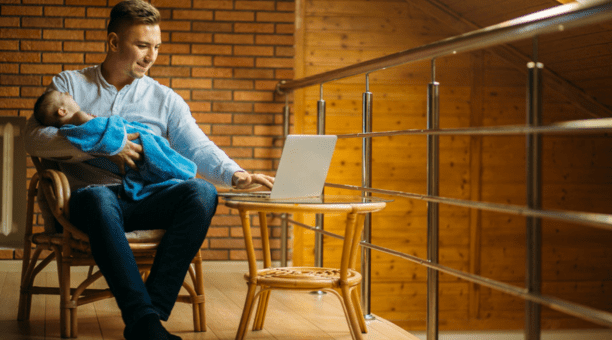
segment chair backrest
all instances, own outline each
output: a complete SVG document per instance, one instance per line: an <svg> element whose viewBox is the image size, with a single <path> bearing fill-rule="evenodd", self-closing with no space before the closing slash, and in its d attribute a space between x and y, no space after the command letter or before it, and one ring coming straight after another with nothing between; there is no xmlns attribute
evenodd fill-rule
<svg viewBox="0 0 612 340"><path fill-rule="evenodd" d="M45 191L42 187L45 180L44 174L47 169L59 170L59 167L56 162L33 156L30 157L40 177L39 189L37 196L37 201L39 208L40 208L44 223L44 229L45 233L56 233L62 230L61 224L58 222L50 208L46 196Z"/></svg>

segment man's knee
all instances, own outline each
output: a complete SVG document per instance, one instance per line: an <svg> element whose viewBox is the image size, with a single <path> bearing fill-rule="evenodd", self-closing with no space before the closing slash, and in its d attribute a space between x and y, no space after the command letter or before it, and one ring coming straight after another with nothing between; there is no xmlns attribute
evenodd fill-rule
<svg viewBox="0 0 612 340"><path fill-rule="evenodd" d="M216 211L218 200L216 188L211 184L203 179L194 178L183 182L186 192L185 191L186 204L192 209L199 210L201 214L205 215L205 220L210 221Z"/></svg>

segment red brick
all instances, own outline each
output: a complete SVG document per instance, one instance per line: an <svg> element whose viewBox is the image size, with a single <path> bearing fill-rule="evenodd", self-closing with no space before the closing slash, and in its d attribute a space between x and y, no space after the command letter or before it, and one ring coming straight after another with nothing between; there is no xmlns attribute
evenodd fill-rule
<svg viewBox="0 0 612 340"><path fill-rule="evenodd" d="M85 35L84 36L84 31L80 30L43 30L43 39L56 40L54 39L63 40L83 40Z"/></svg>
<svg viewBox="0 0 612 340"><path fill-rule="evenodd" d="M85 56L85 63L90 64L100 64L104 61L106 57L106 53L87 53Z"/></svg>
<svg viewBox="0 0 612 340"><path fill-rule="evenodd" d="M5 74L14 74L19 73L19 65L17 64L12 64L0 63L0 73Z"/></svg>
<svg viewBox="0 0 612 340"><path fill-rule="evenodd" d="M259 69L255 68L251 69L244 69L240 68L235 70L234 75L234 79L264 79L268 78L269 79L274 77L274 71L267 69Z"/></svg>
<svg viewBox="0 0 612 340"><path fill-rule="evenodd" d="M158 8L164 8L162 7L171 8L190 8L191 6L191 0L151 0L151 4Z"/></svg>
<svg viewBox="0 0 612 340"><path fill-rule="evenodd" d="M21 92L21 96L25 98L26 97L32 97L36 98L42 94L46 89L47 88L43 86L37 87L33 87L27 86L29 87L22 87ZM31 176L35 172L33 168L32 171ZM28 175L30 175L29 172Z"/></svg>
<svg viewBox="0 0 612 340"><path fill-rule="evenodd" d="M181 55L172 55L171 65L182 65L203 66L208 66L212 65L212 57L208 56Z"/></svg>
<svg viewBox="0 0 612 340"><path fill-rule="evenodd" d="M2 28L0 31L0 39L6 38L13 39L40 39L41 35L41 30L37 29L24 29L14 28L16 29L10 28Z"/></svg>
<svg viewBox="0 0 612 340"><path fill-rule="evenodd" d="M84 59L84 55L81 53L43 53L42 58L43 63L82 63Z"/></svg>
<svg viewBox="0 0 612 340"><path fill-rule="evenodd" d="M232 92L230 91L219 91L212 90L208 91L193 91L193 99L196 100L211 100L209 101L218 100L231 100L232 98Z"/></svg>
<svg viewBox="0 0 612 340"><path fill-rule="evenodd" d="M234 55L240 55L261 56L274 56L274 47L270 46L234 46Z"/></svg>
<svg viewBox="0 0 612 340"><path fill-rule="evenodd" d="M190 46L189 44L167 43L163 43L160 48L160 53L163 54L190 54L191 52Z"/></svg>
<svg viewBox="0 0 612 340"><path fill-rule="evenodd" d="M214 42L218 44L254 44L254 36L250 34L230 34L218 33L214 35Z"/></svg>
<svg viewBox="0 0 612 340"><path fill-rule="evenodd" d="M282 151L282 149L278 148L255 148L254 151L254 157L259 158L270 158L279 159L281 155ZM256 130L260 127L265 129L269 126L256 126ZM280 133L282 136L282 127L279 127L281 131ZM270 126L270 128L275 128L275 126ZM271 134L274 135L279 135L277 134Z"/></svg>
<svg viewBox="0 0 612 340"><path fill-rule="evenodd" d="M25 108L31 109L34 105L36 99L13 98L5 98L0 101L0 108L5 109L27 109ZM4 75L0 79L0 83L4 84ZM27 85L26 83L22 85Z"/></svg>
<svg viewBox="0 0 612 340"><path fill-rule="evenodd" d="M276 77L274 78L279 79L293 79L294 77L294 70L292 69L278 69L276 70L275 71Z"/></svg>
<svg viewBox="0 0 612 340"><path fill-rule="evenodd" d="M200 114L193 114L194 118L199 122L204 123L231 123L232 121L232 115L230 114L212 113L204 113Z"/></svg>
<svg viewBox="0 0 612 340"><path fill-rule="evenodd" d="M282 136L283 132L283 126L275 125L258 125L254 127L254 135ZM256 157L265 157L260 154L256 154ZM272 153L268 153L270 154L266 157L275 157L277 156L272 156ZM280 154L278 154L278 157L280 157Z"/></svg>
<svg viewBox="0 0 612 340"><path fill-rule="evenodd" d="M167 20L161 22L160 27L163 32L172 31L190 31L191 29L191 22L187 21L175 21Z"/></svg>
<svg viewBox="0 0 612 340"><path fill-rule="evenodd" d="M171 87L176 88L188 88L195 89L212 88L212 80L208 79L186 78L172 78L171 83Z"/></svg>
<svg viewBox="0 0 612 340"><path fill-rule="evenodd" d="M189 105L193 114L194 118L198 115L200 114L196 112L210 112L211 110L211 106L210 102L198 102L190 101ZM196 117L196 121L204 123L206 123L207 122L197 118ZM194 92L196 91L191 91Z"/></svg>
<svg viewBox="0 0 612 340"><path fill-rule="evenodd" d="M19 41L5 40L0 40L0 50L19 50L19 45L20 47Z"/></svg>
<svg viewBox="0 0 612 340"><path fill-rule="evenodd" d="M63 4L63 0L22 0L22 3L25 4L48 4L46 5L53 4ZM18 0L15 1L18 2Z"/></svg>
<svg viewBox="0 0 612 340"><path fill-rule="evenodd" d="M85 32L86 37L85 40L90 41L95 41L106 42L107 36L107 31L97 30L89 30Z"/></svg>
<svg viewBox="0 0 612 340"><path fill-rule="evenodd" d="M218 32L233 32L233 23L228 23L222 22L224 23L212 22L201 22L195 21L197 22L192 22L193 31L197 31L213 33Z"/></svg>
<svg viewBox="0 0 612 340"><path fill-rule="evenodd" d="M253 127L250 125L235 125L213 125L212 134L219 135L253 135Z"/></svg>
<svg viewBox="0 0 612 340"><path fill-rule="evenodd" d="M213 108L212 108L214 112L251 112L252 110L252 104L248 103L223 102L214 102L213 104Z"/></svg>
<svg viewBox="0 0 612 340"><path fill-rule="evenodd" d="M274 123L274 117L269 114L234 114L234 123L239 124L270 124ZM265 144L268 145L270 144Z"/></svg>
<svg viewBox="0 0 612 340"><path fill-rule="evenodd" d="M178 67L157 66L153 66L150 71L150 76L155 77L161 76L162 77L190 77L190 68Z"/></svg>
<svg viewBox="0 0 612 340"><path fill-rule="evenodd" d="M159 54L157 59L155 63L155 65L166 65L166 66L170 65L170 56L165 54Z"/></svg>
<svg viewBox="0 0 612 340"><path fill-rule="evenodd" d="M294 42L294 37L291 35L257 35L255 38L256 44L263 45L287 45L292 46Z"/></svg>
<svg viewBox="0 0 612 340"><path fill-rule="evenodd" d="M105 44L102 42L82 42L68 41L64 43L64 51L69 52L81 51L86 52L103 52L105 49Z"/></svg>
<svg viewBox="0 0 612 340"><path fill-rule="evenodd" d="M256 15L256 21L261 22L294 22L295 18L295 14L293 13L271 12L257 12Z"/></svg>
<svg viewBox="0 0 612 340"><path fill-rule="evenodd" d="M173 19L178 20L213 20L213 12L205 10L173 10Z"/></svg>
<svg viewBox="0 0 612 340"><path fill-rule="evenodd" d="M218 55L232 55L232 46L226 45L211 45L209 44L203 45L194 44L192 47L192 52L195 54Z"/></svg>
<svg viewBox="0 0 612 340"><path fill-rule="evenodd" d="M240 162L240 166L245 169L253 170L270 169L272 168L273 162L270 160L254 159L250 158L252 159L241 159ZM234 137L234 141L235 139L239 137Z"/></svg>
<svg viewBox="0 0 612 340"><path fill-rule="evenodd" d="M237 136L233 138L233 144L236 146L268 146L272 145L272 138L270 137L255 137Z"/></svg>
<svg viewBox="0 0 612 340"><path fill-rule="evenodd" d="M206 236L207 238L214 237L228 237L229 235L229 231L228 227L213 227L211 226L208 231ZM211 225L216 225L215 221L216 221L218 215L214 216L212 220Z"/></svg>
<svg viewBox="0 0 612 340"><path fill-rule="evenodd" d="M275 33L280 34L293 34L295 31L295 25L293 24L276 24L276 26Z"/></svg>
<svg viewBox="0 0 612 340"><path fill-rule="evenodd" d="M225 148L225 151L227 155L231 158L248 158L253 157L253 153L252 148ZM219 210L217 210L217 213L219 213Z"/></svg>
<svg viewBox="0 0 612 340"><path fill-rule="evenodd" d="M265 81L263 80L256 80L255 85L255 90L264 90L273 91L275 90L278 83L278 81L276 80ZM291 79L293 78L288 78Z"/></svg>
<svg viewBox="0 0 612 340"><path fill-rule="evenodd" d="M208 33L191 33L173 32L171 35L171 42L185 42L204 43L208 43L212 42L212 34Z"/></svg>
<svg viewBox="0 0 612 340"><path fill-rule="evenodd" d="M50 65L52 64L22 64L20 74L56 74L62 71L62 65L58 64Z"/></svg>
<svg viewBox="0 0 612 340"><path fill-rule="evenodd" d="M65 20L65 28L96 29L106 29L106 23L105 19L77 19L69 18Z"/></svg>
<svg viewBox="0 0 612 340"><path fill-rule="evenodd" d="M284 103L255 103L254 106L254 112L260 113L271 112L283 112Z"/></svg>
<svg viewBox="0 0 612 340"><path fill-rule="evenodd" d="M271 92L257 91L235 91L234 94L234 100L237 101L270 101L273 99L273 95Z"/></svg>
<svg viewBox="0 0 612 340"><path fill-rule="evenodd" d="M0 15L5 16L42 16L43 12L43 6L16 6L4 5L0 7Z"/></svg>
<svg viewBox="0 0 612 340"><path fill-rule="evenodd" d="M1 86L0 89L0 97L15 97L19 96L20 91L18 90L21 89L17 86L9 87L5 86Z"/></svg>
<svg viewBox="0 0 612 340"><path fill-rule="evenodd" d="M105 8L98 8L95 7L91 8L87 8L87 17L93 18L91 17L104 18L108 18L110 17L111 7Z"/></svg>
<svg viewBox="0 0 612 340"><path fill-rule="evenodd" d="M256 61L256 65L257 67L268 68L292 68L294 63L292 58L257 58Z"/></svg>
<svg viewBox="0 0 612 340"><path fill-rule="evenodd" d="M175 93L176 93L180 96L186 101L188 101L191 99L190 94L191 92L192 91L183 89L184 90L178 89L174 89Z"/></svg>
<svg viewBox="0 0 612 340"><path fill-rule="evenodd" d="M214 66L221 66L242 67L253 67L254 65L254 59L249 57L215 57L214 60Z"/></svg>
<svg viewBox="0 0 612 340"><path fill-rule="evenodd" d="M45 16L52 17L85 17L85 8L81 7L56 6L55 6L46 6L44 9Z"/></svg>
<svg viewBox="0 0 612 340"><path fill-rule="evenodd" d="M209 136L209 137L216 145L220 147L227 146L231 145L231 137L225 136Z"/></svg>
<svg viewBox="0 0 612 340"><path fill-rule="evenodd" d="M197 68L192 68L192 76L195 77L220 78L232 78L233 73L231 68L211 67L199 67Z"/></svg>
<svg viewBox="0 0 612 340"><path fill-rule="evenodd" d="M235 5L235 9L240 10L274 10L275 6L275 1L263 1L259 0L261 1L236 1Z"/></svg>
<svg viewBox="0 0 612 340"><path fill-rule="evenodd" d="M254 21L255 17L255 13L251 12L245 12L225 11L216 11L214 20L217 21Z"/></svg>
<svg viewBox="0 0 612 340"><path fill-rule="evenodd" d="M276 46L275 49L275 56L280 57L293 57L295 53L295 51L293 47Z"/></svg>
<svg viewBox="0 0 612 340"><path fill-rule="evenodd" d="M0 62L40 62L40 54L31 52L6 52L0 51Z"/></svg>
<svg viewBox="0 0 612 340"><path fill-rule="evenodd" d="M291 11L291 12L295 11L295 2L291 1L277 1L276 4L277 7L276 8L277 11Z"/></svg>
<svg viewBox="0 0 612 340"><path fill-rule="evenodd" d="M237 239L210 239L210 245L211 249L243 249L245 245L244 243L244 239L243 238ZM259 248L261 247L260 242L257 242L257 240L254 240L253 244L257 244L255 248Z"/></svg>
<svg viewBox="0 0 612 340"><path fill-rule="evenodd" d="M229 254L227 250L216 250L204 249L201 251L202 257L203 259L209 261L218 260L222 261L227 260L229 260Z"/></svg>
<svg viewBox="0 0 612 340"><path fill-rule="evenodd" d="M194 0L193 7L194 8L216 9L232 9L234 4L233 5L233 0Z"/></svg>
<svg viewBox="0 0 612 340"><path fill-rule="evenodd" d="M92 6L106 6L106 0L66 0L66 5L73 5Z"/></svg>
<svg viewBox="0 0 612 340"><path fill-rule="evenodd" d="M41 40L32 41L28 40L24 41L22 39L21 44L21 50L24 51L61 51L62 47L62 42L58 41L39 41Z"/></svg>
<svg viewBox="0 0 612 340"><path fill-rule="evenodd" d="M270 23L234 23L234 32L239 33L274 33L275 29L274 24Z"/></svg>
<svg viewBox="0 0 612 340"><path fill-rule="evenodd" d="M46 18L26 17L22 17L22 27L33 27L50 28L54 27L55 28L61 28L63 25L63 18Z"/></svg>
<svg viewBox="0 0 612 340"><path fill-rule="evenodd" d="M0 27L19 27L20 25L20 17L3 17L1 21L0 22Z"/></svg>

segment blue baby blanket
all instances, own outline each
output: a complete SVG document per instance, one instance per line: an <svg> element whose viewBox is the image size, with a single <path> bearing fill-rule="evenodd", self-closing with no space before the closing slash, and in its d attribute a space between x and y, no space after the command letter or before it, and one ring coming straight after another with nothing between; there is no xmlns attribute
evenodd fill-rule
<svg viewBox="0 0 612 340"><path fill-rule="evenodd" d="M77 126L69 124L61 127L59 131L64 136L76 147L85 152L93 155L110 156L117 154L126 146L128 134L138 132L140 137L135 141L143 146L143 160L137 163L139 171L134 170L126 166L126 174L123 178L123 187L127 196L133 200L140 200L159 190L187 179L195 177L197 169L196 164L181 155L170 147L168 141L164 138L151 133L146 125L136 122L129 122L118 116L98 117L84 124ZM103 156L89 161L88 163L120 175L119 169L114 163Z"/></svg>

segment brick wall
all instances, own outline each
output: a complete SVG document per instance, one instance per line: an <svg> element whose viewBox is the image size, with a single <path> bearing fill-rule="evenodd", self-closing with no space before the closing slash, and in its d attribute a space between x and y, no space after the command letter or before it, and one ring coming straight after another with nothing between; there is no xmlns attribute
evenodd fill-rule
<svg viewBox="0 0 612 340"><path fill-rule="evenodd" d="M202 130L246 170L271 174L276 167L281 145L284 97L275 94L274 89L279 80L293 78L294 32L294 1L261 0L150 0L162 13L162 46L156 63L149 75L163 84L172 88L186 100ZM29 117L36 99L50 82L53 75L63 70L78 69L103 62L105 55L106 25L110 10L119 0L0 0L0 115L21 116ZM203 247L204 258L214 260L241 260L246 258L239 217L220 204ZM279 258L278 221L271 220L274 257ZM0 259L20 258L21 250L0 249ZM36 215L36 231L41 230L42 218ZM33 166L29 163L28 178L34 173Z"/></svg>

